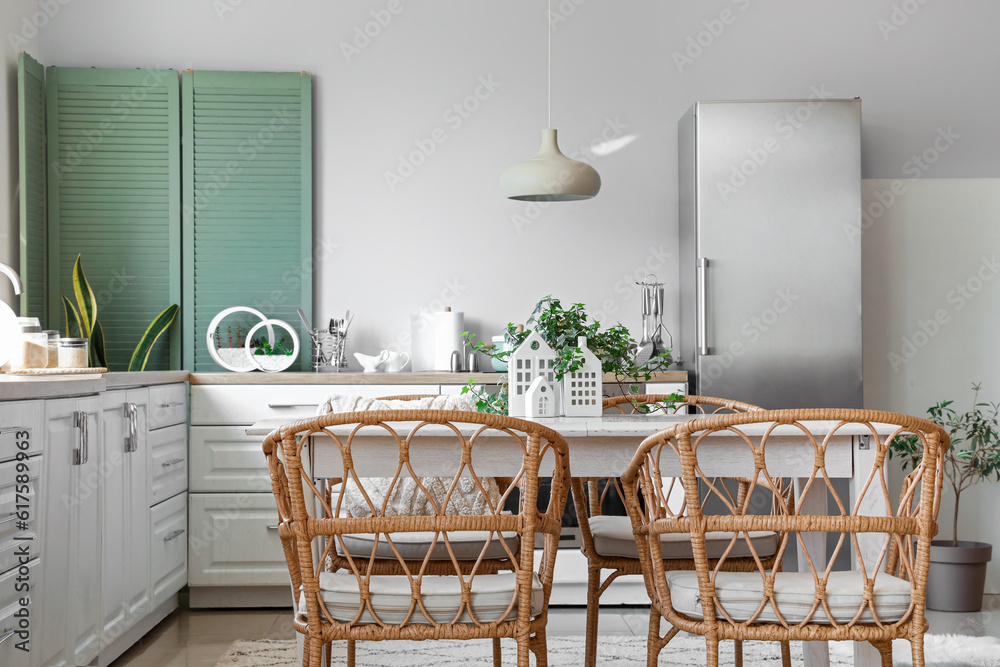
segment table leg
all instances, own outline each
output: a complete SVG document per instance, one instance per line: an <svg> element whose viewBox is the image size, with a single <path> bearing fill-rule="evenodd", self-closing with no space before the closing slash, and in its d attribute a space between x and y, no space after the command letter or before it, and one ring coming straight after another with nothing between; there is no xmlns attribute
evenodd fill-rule
<svg viewBox="0 0 1000 667"><path fill-rule="evenodd" d="M854 506L861 497L875 461L875 449L869 445L869 436L854 437L854 474L851 480L851 502ZM884 563L879 561L879 556L885 540L885 534L875 533L858 534L859 547L869 576L875 571L884 569ZM873 516L884 516L888 512L880 483L876 478L864 496L858 510L859 514ZM858 667L878 667L882 664L879 652L867 642L854 642L854 664ZM856 552L852 549L852 568L859 569Z"/></svg>
<svg viewBox="0 0 1000 667"><path fill-rule="evenodd" d="M808 478L795 478L795 494L801 514L827 515L827 497L825 483L820 479L815 480L806 496L802 496L803 490L808 482ZM826 534L822 532L801 533L801 537L812 560L813 566L819 571L826 567ZM828 643L824 641L809 641L803 643L804 667L829 667L829 652ZM810 566L802 548L798 544L798 572L809 572Z"/></svg>

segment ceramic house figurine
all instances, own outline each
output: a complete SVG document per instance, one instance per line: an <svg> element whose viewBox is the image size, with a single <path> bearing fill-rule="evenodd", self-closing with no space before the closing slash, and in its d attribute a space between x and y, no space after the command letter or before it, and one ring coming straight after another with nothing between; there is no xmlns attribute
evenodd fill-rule
<svg viewBox="0 0 1000 667"><path fill-rule="evenodd" d="M554 411L556 406L556 392L544 375L537 375L524 394L526 417L531 418L540 418L558 416Z"/></svg>
<svg viewBox="0 0 1000 667"><path fill-rule="evenodd" d="M578 341L578 348L583 352L583 362L579 369L573 372L565 374L563 381L563 406L565 417L584 417L601 416L603 408L602 403L603 381L602 365L595 355L588 349L586 336L579 336Z"/></svg>
<svg viewBox="0 0 1000 667"><path fill-rule="evenodd" d="M552 412L551 416L560 416L562 408L557 394L553 368L556 357L555 353L542 337L533 330L517 349L510 353L508 362L509 416L520 417L527 416L526 407L526 393L536 377L544 377L550 386Z"/></svg>

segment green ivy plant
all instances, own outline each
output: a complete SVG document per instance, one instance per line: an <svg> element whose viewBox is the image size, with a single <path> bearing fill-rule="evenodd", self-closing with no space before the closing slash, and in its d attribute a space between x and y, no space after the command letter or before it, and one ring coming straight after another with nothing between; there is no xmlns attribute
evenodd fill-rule
<svg viewBox="0 0 1000 667"><path fill-rule="evenodd" d="M971 409L959 415L952 407L953 401L942 401L928 409L930 420L944 427L951 439L951 447L944 455L944 474L955 496L954 517L952 544L958 547L958 522L961 493L973 485L985 481L1000 481L1000 404L979 401L978 397L981 387L980 383L971 385L974 393ZM915 468L921 464L923 448L917 435L906 434L894 438L890 444L889 456L898 455L903 459L903 469Z"/></svg>
<svg viewBox="0 0 1000 667"><path fill-rule="evenodd" d="M650 381L653 373L667 369L673 361L669 350L658 355L641 367L634 362L635 341L626 327L619 323L602 331L600 322L590 319L583 303L575 303L564 309L560 300L549 295L539 301L525 323L523 330L519 331L517 325L508 322L504 336L507 350L499 350L482 341L475 341L475 335L466 331L464 335L474 350L504 362L508 360L510 350L514 350L527 338L531 331L537 331L557 355L553 368L556 380L561 380L566 374L578 370L583 362L583 353L577 348L579 336L586 336L588 349L602 362L602 372L613 374L624 395L638 393L638 386L633 383ZM478 411L507 414L507 377L501 376L498 383L501 387L497 393L491 393L471 380L461 393L473 395ZM637 410L647 412L657 409L636 404Z"/></svg>

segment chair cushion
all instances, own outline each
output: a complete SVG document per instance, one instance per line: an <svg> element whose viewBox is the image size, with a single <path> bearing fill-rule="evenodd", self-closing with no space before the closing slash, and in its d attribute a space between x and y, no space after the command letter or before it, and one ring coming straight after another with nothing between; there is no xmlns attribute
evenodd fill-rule
<svg viewBox="0 0 1000 667"><path fill-rule="evenodd" d="M477 575L472 579L471 606L477 620L482 623L516 619L518 610L516 602L509 614L505 614L516 594L516 576L513 572L489 575ZM409 612L412 600L409 580L404 576L375 576L370 579L371 606L384 623L400 624ZM353 621L361 606L358 581L351 572L321 572L320 581L321 596L332 617L341 622ZM432 619L440 623L449 623L455 618L461 605L461 584L456 576L423 576L421 585L422 601ZM532 573L531 612L533 618L543 611L543 590L536 573ZM414 605L414 611L410 623L427 623L420 606ZM356 624L371 624L376 622L366 607ZM473 622L466 609L457 622L466 623ZM304 593L299 600L299 612L306 613Z"/></svg>
<svg viewBox="0 0 1000 667"><path fill-rule="evenodd" d="M763 597L763 579L758 572L739 573L718 572L715 583L719 603L735 621L746 621L754 614ZM815 600L815 585L812 573L781 572L776 575L774 588L776 603L788 624L797 624L805 619ZM839 623L847 623L858 613L863 599L863 580L860 571L839 571L830 573L826 591L826 600L834 619ZM894 622L902 619L909 607L911 595L910 582L881 572L877 577L874 592L874 603L879 619L883 622ZM672 608L683 614L700 619L703 613L696 571L672 571L666 573L666 581L670 591ZM779 622L772 606L768 604L756 620L762 622ZM825 610L820 605L810 621L819 624L830 624ZM858 622L873 622L871 610L867 607ZM717 611L717 618L724 617Z"/></svg>
<svg viewBox="0 0 1000 667"><path fill-rule="evenodd" d="M519 535L515 532L507 532L501 533L503 540L496 534L485 531L473 531L469 532L448 532L447 536L456 560L477 560L485 549L484 559L506 559L510 557L507 550L516 555L519 547ZM375 545L376 534L344 534L343 539L344 545L352 556L368 559L374 546L377 559L397 559L384 534L378 535L378 543ZM434 532L413 532L409 533L391 533L391 539L404 560L423 560L435 536ZM431 560L435 561L448 561L450 557L442 534L438 534ZM344 551L340 542L336 540L336 548L339 555L344 556ZM489 545L484 544L492 534Z"/></svg>
<svg viewBox="0 0 1000 667"><path fill-rule="evenodd" d="M638 553L629 517L615 516L592 516L589 521L596 551L600 556L638 559ZM661 535L661 548L665 559L693 559L693 553L690 535L686 533L667 533ZM778 534L771 531L750 531L749 537L758 556L763 558L776 554L778 546ZM709 558L720 558L728 547L733 535L731 532L708 532L706 536L706 549ZM728 555L729 558L751 557L751 553L743 535L741 535Z"/></svg>

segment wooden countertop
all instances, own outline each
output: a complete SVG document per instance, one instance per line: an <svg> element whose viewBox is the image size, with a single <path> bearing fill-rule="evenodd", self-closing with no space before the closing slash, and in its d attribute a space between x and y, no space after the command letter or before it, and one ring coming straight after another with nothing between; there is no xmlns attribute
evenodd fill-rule
<svg viewBox="0 0 1000 667"><path fill-rule="evenodd" d="M478 384L496 384L503 373L404 372L398 373L311 373L305 372L265 373L249 372L247 373L191 373L188 378L192 385L424 385L428 384L451 385L465 385L472 379ZM687 382L687 371L667 371L653 374L649 382ZM616 381L613 374L605 374L604 383L612 383Z"/></svg>

